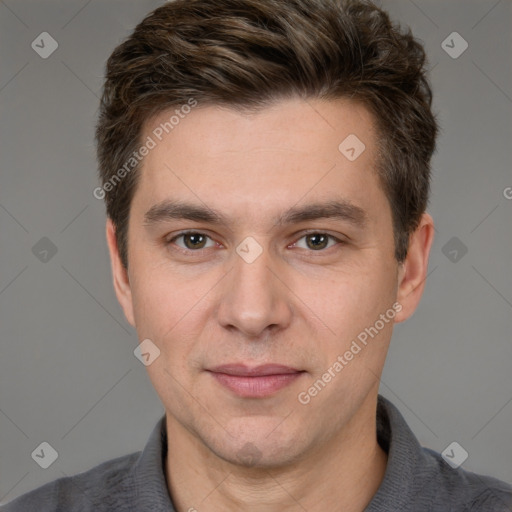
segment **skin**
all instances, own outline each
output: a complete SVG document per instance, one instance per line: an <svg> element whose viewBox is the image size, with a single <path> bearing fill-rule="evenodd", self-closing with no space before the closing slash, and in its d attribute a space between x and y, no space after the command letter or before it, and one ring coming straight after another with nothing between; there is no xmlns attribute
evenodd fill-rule
<svg viewBox="0 0 512 512"><path fill-rule="evenodd" d="M348 100L332 101L288 99L250 115L215 106L197 106L143 160L141 180L131 206L128 234L128 271L121 266L112 223L107 219L107 236L117 297L130 324L136 328L140 340L148 338L160 348L160 356L146 369L165 408L169 448L166 463L166 480L177 511L326 511L362 512L378 489L385 472L387 456L376 441L376 407L379 382L395 322L402 322L414 313L423 291L434 230L432 218L426 212L411 237L407 259L401 265L395 260L391 209L375 172L376 140L373 119L365 107ZM274 362L305 371L290 385L267 398L241 398L220 385L206 369L233 362L254 366ZM371 326L398 300L402 310L305 406L297 397L319 379L365 328ZM367 222L362 228L345 219L322 218L281 225L274 220L290 208L343 199L365 210ZM229 219L229 225L175 219L144 225L144 213L164 199L177 199L219 211ZM355 161L349 161L337 148L349 134L356 134L367 148ZM254 237L263 252L249 264L235 250L245 237ZM190 228L210 237L199 250L184 237L165 242ZM333 236L327 247L311 248L307 230ZM145 126L144 138L170 115L164 112ZM249 443L256 455L252 461L243 456Z"/></svg>

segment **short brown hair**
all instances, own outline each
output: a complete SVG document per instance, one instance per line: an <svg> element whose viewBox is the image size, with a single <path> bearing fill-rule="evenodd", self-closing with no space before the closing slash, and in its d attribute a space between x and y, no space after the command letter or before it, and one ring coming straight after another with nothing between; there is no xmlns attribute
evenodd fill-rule
<svg viewBox="0 0 512 512"><path fill-rule="evenodd" d="M427 207L430 185L430 160L435 148L437 124L431 109L432 95L426 75L426 56L422 45L407 31L392 23L386 13L367 0L176 0L168 2L148 15L125 41L116 48L108 60L96 136L100 178L108 215L113 222L122 263L127 269L127 237L130 206L136 187L141 167L133 160L133 169L127 169L126 164L140 145L144 124L153 116L170 108L187 104L191 98L203 105L223 105L242 110L260 109L279 99L292 97L329 99L348 98L362 102L373 115L379 136L377 171L392 211L396 260L402 262L407 254L409 235L417 228L421 215ZM112 181L123 167L122 180Z"/></svg>

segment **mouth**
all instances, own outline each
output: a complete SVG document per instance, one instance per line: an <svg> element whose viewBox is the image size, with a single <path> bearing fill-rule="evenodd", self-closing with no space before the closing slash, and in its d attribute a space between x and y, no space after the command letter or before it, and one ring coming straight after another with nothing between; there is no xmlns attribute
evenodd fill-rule
<svg viewBox="0 0 512 512"><path fill-rule="evenodd" d="M284 365L274 364L269 364L253 367L241 364L226 364L207 370L214 378L218 383L240 397L247 398L262 398L272 396L280 390L288 386L303 375L305 371Z"/></svg>

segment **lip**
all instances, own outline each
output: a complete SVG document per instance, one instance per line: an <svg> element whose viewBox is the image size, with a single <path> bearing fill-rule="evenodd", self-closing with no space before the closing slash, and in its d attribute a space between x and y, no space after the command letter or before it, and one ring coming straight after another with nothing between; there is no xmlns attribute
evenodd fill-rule
<svg viewBox="0 0 512 512"><path fill-rule="evenodd" d="M215 379L223 386L240 397L249 398L261 398L270 396L289 385L301 376L304 372L288 366L275 364L267 364L254 367L250 367L240 364L227 364L208 370Z"/></svg>
<svg viewBox="0 0 512 512"><path fill-rule="evenodd" d="M279 364L266 364L253 367L249 367L248 365L235 363L221 365L208 370L215 373L221 373L236 376L244 376L251 377L260 376L281 375L299 373L299 370L295 369L295 368Z"/></svg>

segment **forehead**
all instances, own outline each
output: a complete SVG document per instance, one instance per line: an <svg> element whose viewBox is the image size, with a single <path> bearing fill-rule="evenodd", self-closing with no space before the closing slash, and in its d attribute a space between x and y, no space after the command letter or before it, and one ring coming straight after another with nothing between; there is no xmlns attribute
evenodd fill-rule
<svg viewBox="0 0 512 512"><path fill-rule="evenodd" d="M160 113L145 124L142 135L152 137L159 146L161 142L177 145L184 143L188 146L194 143L200 154L214 155L241 150L264 150L287 149L305 152L315 152L336 149L339 143L349 135L357 135L370 149L374 142L374 124L372 115L362 103L342 98L328 101L315 99L303 100L297 98L273 102L256 112L245 111L218 105L199 105L192 109L185 104Z"/></svg>
<svg viewBox="0 0 512 512"><path fill-rule="evenodd" d="M278 101L256 113L245 113L219 106L198 106L178 116L179 107L161 113L146 124L141 137L143 141L151 139L154 145L142 162L141 178L136 196L147 207L170 198L191 200L196 203L215 202L217 210L244 205L246 213L261 214L261 202L264 197L267 209L275 204L274 215L278 214L279 206L295 204L307 195L310 201L346 199L364 204L379 187L375 171L376 137L372 116L363 105L347 100L295 100Z"/></svg>

